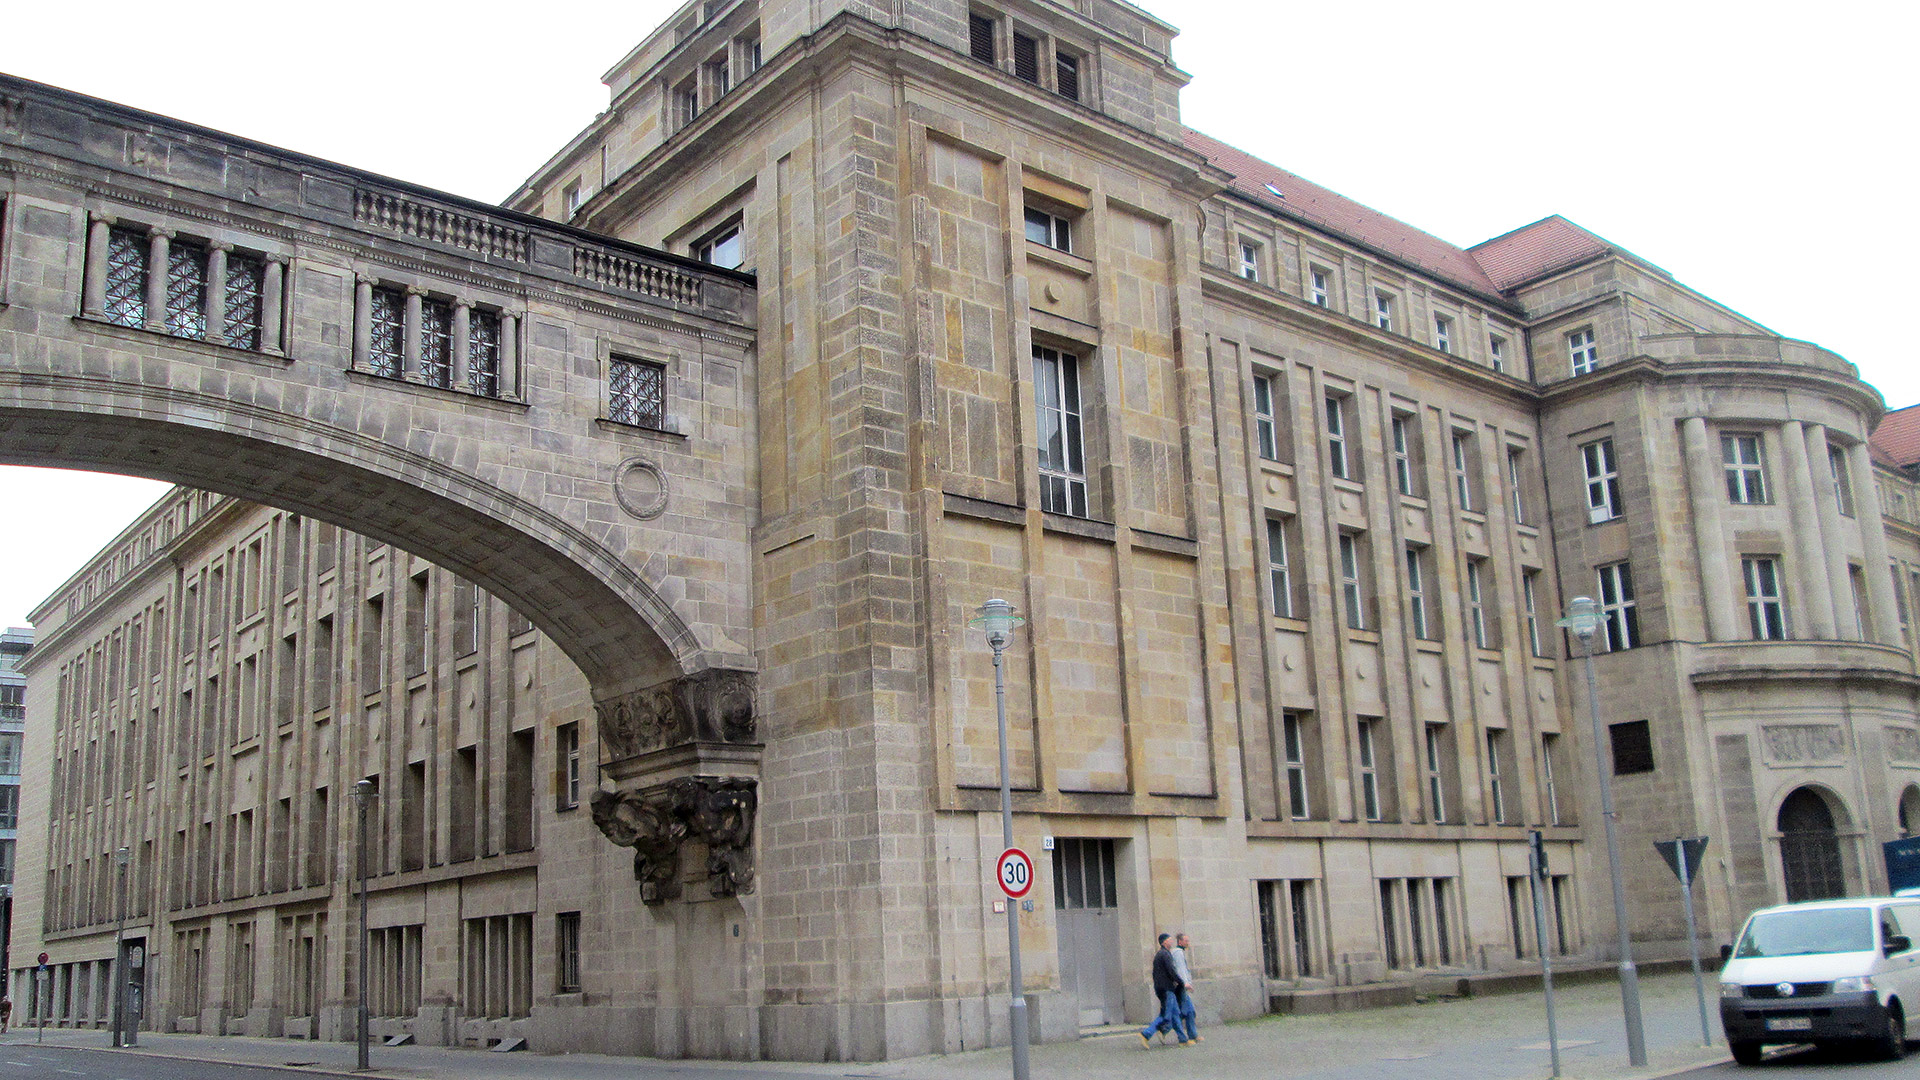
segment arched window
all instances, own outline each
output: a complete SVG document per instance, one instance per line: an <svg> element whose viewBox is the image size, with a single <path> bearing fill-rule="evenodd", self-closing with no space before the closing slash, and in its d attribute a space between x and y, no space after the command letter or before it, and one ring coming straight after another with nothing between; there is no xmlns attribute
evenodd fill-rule
<svg viewBox="0 0 1920 1080"><path fill-rule="evenodd" d="M1778 817L1778 826L1781 833L1781 853L1787 899L1789 903L1843 897L1846 893L1846 883L1833 814L1826 800L1810 788L1803 787L1792 792L1782 803Z"/></svg>
<svg viewBox="0 0 1920 1080"><path fill-rule="evenodd" d="M1902 838L1920 834L1920 785L1909 785L1903 793L1897 808L1899 826Z"/></svg>

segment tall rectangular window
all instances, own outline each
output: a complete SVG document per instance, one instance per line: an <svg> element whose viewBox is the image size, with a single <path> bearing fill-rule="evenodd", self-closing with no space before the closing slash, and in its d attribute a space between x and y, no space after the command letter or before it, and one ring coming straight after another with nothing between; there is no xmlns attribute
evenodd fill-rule
<svg viewBox="0 0 1920 1080"><path fill-rule="evenodd" d="M690 76L673 89L673 104L676 130L692 123L700 113L700 100L697 80Z"/></svg>
<svg viewBox="0 0 1920 1080"><path fill-rule="evenodd" d="M1366 629L1367 623L1364 607L1364 591L1362 583L1363 565L1358 536L1351 533L1340 533L1338 542L1341 574L1341 587L1347 625L1354 629Z"/></svg>
<svg viewBox="0 0 1920 1080"><path fill-rule="evenodd" d="M1289 710L1282 714L1282 744L1288 801L1289 816L1296 821L1309 818L1309 793L1306 764L1304 721L1300 713Z"/></svg>
<svg viewBox="0 0 1920 1080"><path fill-rule="evenodd" d="M499 397L501 390L501 322L499 313L474 309L469 314L468 376L470 389L475 393L489 397Z"/></svg>
<svg viewBox="0 0 1920 1080"><path fill-rule="evenodd" d="M1536 594L1539 571L1533 570L1522 570L1522 586L1525 618L1529 641L1530 655L1537 657L1544 655L1542 637L1540 631Z"/></svg>
<svg viewBox="0 0 1920 1080"><path fill-rule="evenodd" d="M576 808L580 802L581 770L580 732L578 723L567 723L556 728L556 810L566 810Z"/></svg>
<svg viewBox="0 0 1920 1080"><path fill-rule="evenodd" d="M1413 416L1406 414L1396 414L1391 419L1390 423L1395 476L1397 489L1401 495L1414 496L1419 493L1416 482L1417 470L1415 463L1417 438L1413 431L1416 421Z"/></svg>
<svg viewBox="0 0 1920 1080"><path fill-rule="evenodd" d="M1560 735L1548 733L1541 736L1541 763L1543 790L1548 823L1555 826L1563 824L1557 795L1556 758L1560 751Z"/></svg>
<svg viewBox="0 0 1920 1080"><path fill-rule="evenodd" d="M1376 292L1374 299L1375 318L1376 324L1380 329L1391 332L1394 324L1394 317L1395 299L1392 295L1381 292Z"/></svg>
<svg viewBox="0 0 1920 1080"><path fill-rule="evenodd" d="M969 16L969 54L973 59L989 64L997 64L996 31L996 22L993 18L972 12Z"/></svg>
<svg viewBox="0 0 1920 1080"><path fill-rule="evenodd" d="M1347 399L1339 395L1327 394L1324 405L1329 465L1332 476L1343 479L1353 479L1356 472L1347 437Z"/></svg>
<svg viewBox="0 0 1920 1080"><path fill-rule="evenodd" d="M1762 461L1760 436L1756 434L1722 434L1721 441L1727 489L1730 502L1738 504L1762 504L1768 501Z"/></svg>
<svg viewBox="0 0 1920 1080"><path fill-rule="evenodd" d="M1772 557L1742 557L1742 567L1753 637L1757 640L1784 640L1788 636L1780 585L1777 560Z"/></svg>
<svg viewBox="0 0 1920 1080"><path fill-rule="evenodd" d="M422 301L422 318L420 352L421 376L423 382L434 387L450 388L452 384L452 339L453 309L451 304L441 300L427 298Z"/></svg>
<svg viewBox="0 0 1920 1080"><path fill-rule="evenodd" d="M1313 267L1309 269L1308 282L1308 300L1316 306L1326 308L1330 306L1331 272L1323 268Z"/></svg>
<svg viewBox="0 0 1920 1080"><path fill-rule="evenodd" d="M1375 731L1379 721L1375 719L1361 719L1357 726L1357 746L1359 762L1363 813L1366 821L1383 821L1383 812Z"/></svg>
<svg viewBox="0 0 1920 1080"><path fill-rule="evenodd" d="M1012 36L1012 52L1014 75L1021 80L1036 84L1040 83L1039 44L1037 39L1016 31Z"/></svg>
<svg viewBox="0 0 1920 1080"><path fill-rule="evenodd" d="M1489 337L1489 360L1492 370L1496 373L1504 373L1506 369L1507 358L1506 354L1507 340L1501 336L1496 335Z"/></svg>
<svg viewBox="0 0 1920 1080"><path fill-rule="evenodd" d="M1463 510L1475 509L1474 488L1472 479L1473 435L1469 432L1456 430L1451 433L1451 446L1452 468L1459 508Z"/></svg>
<svg viewBox="0 0 1920 1080"><path fill-rule="evenodd" d="M1254 417L1256 439L1259 456L1266 460L1279 460L1275 406L1274 375L1254 375L1253 381Z"/></svg>
<svg viewBox="0 0 1920 1080"><path fill-rule="evenodd" d="M1469 628L1473 644L1481 648L1489 648L1491 640L1486 610L1485 559L1471 558L1466 561L1466 597Z"/></svg>
<svg viewBox="0 0 1920 1080"><path fill-rule="evenodd" d="M266 269L264 259L237 253L228 253L223 303L224 323L223 331L225 343L233 347L256 351L261 348L265 331L262 320L263 302Z"/></svg>
<svg viewBox="0 0 1920 1080"><path fill-rule="evenodd" d="M1581 445L1581 453L1590 523L1597 523L1614 519L1621 515L1619 475L1610 438L1604 438Z"/></svg>
<svg viewBox="0 0 1920 1080"><path fill-rule="evenodd" d="M1036 344L1032 349L1039 439L1039 466L1042 510L1084 518L1089 515L1078 367L1078 356Z"/></svg>
<svg viewBox="0 0 1920 1080"><path fill-rule="evenodd" d="M1445 779L1445 724L1426 724L1424 734L1425 771L1433 821L1437 823L1446 821Z"/></svg>
<svg viewBox="0 0 1920 1080"><path fill-rule="evenodd" d="M1414 637L1430 641L1435 635L1430 632L1426 577L1422 549L1410 544L1405 551L1407 606L1409 619Z"/></svg>
<svg viewBox="0 0 1920 1080"><path fill-rule="evenodd" d="M665 425L665 365L637 360L613 358L609 366L609 419L619 423L659 430Z"/></svg>
<svg viewBox="0 0 1920 1080"><path fill-rule="evenodd" d="M1272 610L1275 617L1292 618L1294 613L1292 578L1289 565L1289 554L1285 520L1278 518L1267 518L1268 562Z"/></svg>
<svg viewBox="0 0 1920 1080"><path fill-rule="evenodd" d="M1568 334L1566 339L1573 376L1591 373L1597 365L1597 347L1593 329L1585 328Z"/></svg>
<svg viewBox="0 0 1920 1080"><path fill-rule="evenodd" d="M1599 567L1597 571L1606 651L1612 652L1634 647L1640 643L1636 607L1629 564L1622 562Z"/></svg>
<svg viewBox="0 0 1920 1080"><path fill-rule="evenodd" d="M1492 819L1495 824L1505 824L1507 820L1507 811L1502 773L1502 760L1505 750L1505 731L1489 730L1485 734L1485 741L1489 794L1491 802Z"/></svg>
<svg viewBox="0 0 1920 1080"><path fill-rule="evenodd" d="M206 338L207 278L207 251L197 245L175 240L169 248L166 287L166 331L180 337L202 339Z"/></svg>
<svg viewBox="0 0 1920 1080"><path fill-rule="evenodd" d="M1849 565L1848 570L1850 589L1854 600L1855 626L1855 637L1860 640L1867 640L1870 621L1870 610L1865 577L1862 567Z"/></svg>
<svg viewBox="0 0 1920 1080"><path fill-rule="evenodd" d="M147 237L130 229L115 226L109 232L104 315L107 321L122 326L140 328L145 326L148 273L149 242Z"/></svg>
<svg viewBox="0 0 1920 1080"><path fill-rule="evenodd" d="M1451 353L1453 346L1453 319L1447 316L1436 314L1434 318L1434 347L1444 353Z"/></svg>
<svg viewBox="0 0 1920 1080"><path fill-rule="evenodd" d="M560 993L578 993L581 989L581 912L563 912L556 915L556 991Z"/></svg>
<svg viewBox="0 0 1920 1080"><path fill-rule="evenodd" d="M1256 282L1260 281L1260 245L1250 241L1243 240L1238 243L1238 272L1243 279Z"/></svg>
<svg viewBox="0 0 1920 1080"><path fill-rule="evenodd" d="M1831 477L1834 485L1839 513L1844 516L1850 517L1854 516L1854 504L1850 476L1846 460L1846 452L1839 448L1829 447L1828 460Z"/></svg>
<svg viewBox="0 0 1920 1080"><path fill-rule="evenodd" d="M1507 476L1510 494L1510 508L1514 524L1527 524L1523 461L1524 451L1514 447L1507 447Z"/></svg>
<svg viewBox="0 0 1920 1080"><path fill-rule="evenodd" d="M1063 52L1056 51L1055 62L1055 91L1058 95L1073 101L1080 101L1081 59L1077 56Z"/></svg>
<svg viewBox="0 0 1920 1080"><path fill-rule="evenodd" d="M367 360L369 373L380 377L398 378L402 375L405 328L405 295L399 288L375 287L371 292L370 329L369 350Z"/></svg>

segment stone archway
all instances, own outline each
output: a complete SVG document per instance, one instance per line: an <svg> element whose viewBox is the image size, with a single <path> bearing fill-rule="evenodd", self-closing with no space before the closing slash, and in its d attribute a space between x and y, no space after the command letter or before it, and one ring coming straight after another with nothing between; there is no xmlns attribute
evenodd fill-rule
<svg viewBox="0 0 1920 1080"><path fill-rule="evenodd" d="M1843 897L1848 891L1845 868L1835 811L1828 798L1810 785L1794 789L1781 803L1777 817L1777 827L1780 833L1780 853L1786 899L1789 903Z"/></svg>

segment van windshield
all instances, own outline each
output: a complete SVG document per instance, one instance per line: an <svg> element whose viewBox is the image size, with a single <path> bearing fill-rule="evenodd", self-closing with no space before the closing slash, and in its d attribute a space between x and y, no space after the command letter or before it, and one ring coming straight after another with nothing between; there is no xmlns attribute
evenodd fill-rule
<svg viewBox="0 0 1920 1080"><path fill-rule="evenodd" d="M1867 908L1833 908L1787 911L1757 915L1751 919L1733 954L1735 958L1754 958L1849 952L1871 951L1876 948L1872 911Z"/></svg>

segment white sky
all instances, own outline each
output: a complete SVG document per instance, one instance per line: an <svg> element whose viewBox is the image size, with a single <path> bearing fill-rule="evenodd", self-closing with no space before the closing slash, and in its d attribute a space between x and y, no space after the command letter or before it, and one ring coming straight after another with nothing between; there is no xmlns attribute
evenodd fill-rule
<svg viewBox="0 0 1920 1080"><path fill-rule="evenodd" d="M1368 5L1149 0L1142 6L1181 27L1174 56L1194 80L1182 98L1186 123L1463 247L1556 212L1661 266L1686 283L1783 334L1816 342L1852 360L1895 408L1920 401L1920 366L1907 317L1905 257L1920 240L1920 212L1911 193L1916 102L1909 48L1920 32L1920 4L1831 0L1825 4L1638 0L1583 5L1525 0L1376 0ZM343 2L312 6L99 0L78 10L57 3L15 4L0 40L0 70L470 197L499 201L607 104L599 76L679 5L658 0L574 0L555 6ZM165 489L149 481L0 467L0 622L14 625Z"/></svg>

